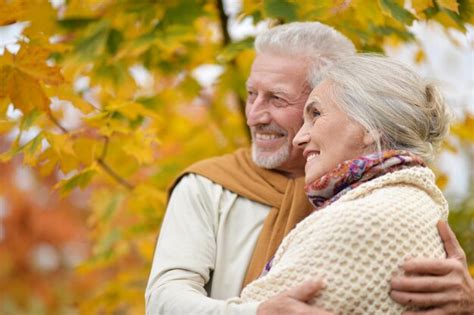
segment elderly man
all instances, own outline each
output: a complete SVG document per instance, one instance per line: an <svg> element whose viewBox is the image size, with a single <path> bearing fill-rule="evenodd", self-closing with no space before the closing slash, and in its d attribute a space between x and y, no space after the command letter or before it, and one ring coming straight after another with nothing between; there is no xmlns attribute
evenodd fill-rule
<svg viewBox="0 0 474 315"><path fill-rule="evenodd" d="M309 69L321 69L354 52L354 47L348 39L333 29L317 22L283 24L257 36L255 45L257 53L247 83L248 96L246 108L247 123L252 133L252 148L239 150L231 154L197 163L189 168L179 177L172 192L158 242L146 294L147 314L329 314L323 310L316 309L306 304L321 288L321 282L310 281L260 304L238 304L233 302L232 297L238 296L243 286L257 278L285 235L303 218L312 211L303 190L304 161L301 150L292 146L292 140L302 124L302 113L305 102L312 88L309 84ZM472 311L474 286L467 270L462 250L444 224L440 229L449 258L445 260L411 260L404 267L411 276L393 279L391 296L401 304L431 306L434 314L455 314Z"/></svg>

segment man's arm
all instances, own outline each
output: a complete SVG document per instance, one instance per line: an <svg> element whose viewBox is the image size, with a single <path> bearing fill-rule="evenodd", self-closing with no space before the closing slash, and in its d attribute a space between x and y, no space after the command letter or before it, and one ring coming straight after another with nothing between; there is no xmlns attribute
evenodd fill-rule
<svg viewBox="0 0 474 315"><path fill-rule="evenodd" d="M300 315L333 315L333 313L328 312L320 308L317 308L308 304L308 302L319 295L324 286L323 280L309 280L300 285L279 294L260 304L257 311L257 315L285 315L289 314Z"/></svg>
<svg viewBox="0 0 474 315"><path fill-rule="evenodd" d="M410 312L403 313L407 315L422 314L438 315L445 314L463 314L470 315L474 314L474 282L469 273L465 254L448 224L441 220L438 224L438 230L443 241L447 256L445 260L419 258L406 261L402 268L405 270L406 275L392 279L391 288L391 297L396 301L404 305L421 306L431 307L428 311Z"/></svg>
<svg viewBox="0 0 474 315"><path fill-rule="evenodd" d="M210 279L211 272L214 268L216 257L216 229L218 212L213 198L206 185L206 180L200 180L195 174L183 178L174 190L169 202L156 248L151 272L146 292L146 304L147 314L255 314L258 303L239 305L227 301L210 299L204 287Z"/></svg>

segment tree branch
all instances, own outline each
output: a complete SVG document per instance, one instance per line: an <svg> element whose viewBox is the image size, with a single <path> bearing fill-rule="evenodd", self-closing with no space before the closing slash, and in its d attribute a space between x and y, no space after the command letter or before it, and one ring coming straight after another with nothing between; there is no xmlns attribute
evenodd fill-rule
<svg viewBox="0 0 474 315"><path fill-rule="evenodd" d="M228 22L229 18L225 12L223 2L223 0L216 0L217 10L218 8L219 18L223 40L222 47L224 47L231 43L231 38L228 29ZM237 92L236 95L237 101L239 105L239 111L245 122L245 106L246 104L244 98L243 100ZM244 123L244 129L246 133L247 139L250 139L251 137L249 129L246 123ZM229 62L229 66L237 70L237 66L234 59Z"/></svg>
<svg viewBox="0 0 474 315"><path fill-rule="evenodd" d="M105 138L104 146L100 157L96 160L100 167L116 181L127 189L131 190L135 187L115 172L105 161L108 149L109 139L110 138L106 137ZM70 134L70 131L60 124L58 120L54 117L51 111L48 111L47 114L51 121L65 134Z"/></svg>
<svg viewBox="0 0 474 315"><path fill-rule="evenodd" d="M223 46L225 46L231 42L230 33L229 35L228 28L228 17L225 12L223 2L223 0L216 0L217 7L219 15L220 24L222 32L223 40Z"/></svg>
<svg viewBox="0 0 474 315"><path fill-rule="evenodd" d="M104 141L104 146L101 155L97 160L98 163L104 171L117 181L120 184L129 190L131 190L135 187L115 172L105 161L106 156L107 154L109 142L109 138L105 136Z"/></svg>

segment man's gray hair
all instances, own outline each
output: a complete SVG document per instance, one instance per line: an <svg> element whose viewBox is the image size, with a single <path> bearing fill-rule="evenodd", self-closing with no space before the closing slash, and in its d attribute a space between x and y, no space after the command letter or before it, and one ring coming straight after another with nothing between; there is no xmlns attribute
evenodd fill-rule
<svg viewBox="0 0 474 315"><path fill-rule="evenodd" d="M287 24L281 25L272 28L258 35L255 41L255 48L258 53L269 53L287 56L293 59L301 58L309 62L308 69L308 82L314 81L311 76L340 59L355 54L355 48L350 40L332 27L316 22L295 22Z"/></svg>
<svg viewBox="0 0 474 315"><path fill-rule="evenodd" d="M317 81L323 80L329 82L331 87L329 92L335 103L350 117L362 125L377 141L378 149L394 149L410 151L428 161L432 160L437 149L448 132L452 115L439 90L434 83L423 79L413 70L403 63L381 55L371 54L362 54L346 58L321 74Z"/></svg>

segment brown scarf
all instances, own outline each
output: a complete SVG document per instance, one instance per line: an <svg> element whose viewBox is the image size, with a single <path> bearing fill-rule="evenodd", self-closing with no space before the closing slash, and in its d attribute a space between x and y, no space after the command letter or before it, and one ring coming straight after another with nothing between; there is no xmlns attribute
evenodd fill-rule
<svg viewBox="0 0 474 315"><path fill-rule="evenodd" d="M267 261L273 256L284 237L293 229L295 225L312 212L313 207L309 203L304 191L304 178L290 179L274 171L263 169L254 164L251 157L250 149L240 149L233 153L195 163L181 173L171 187L170 192L182 176L189 173L193 173L203 176L233 192L246 198L272 207L265 220L244 280L243 287L258 277L262 272Z"/></svg>

